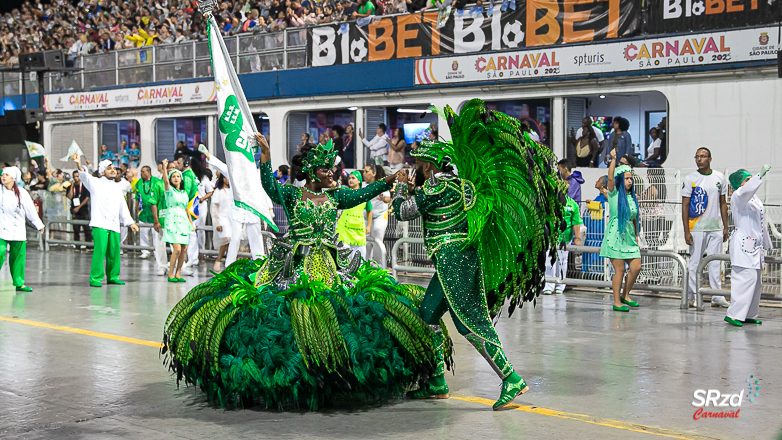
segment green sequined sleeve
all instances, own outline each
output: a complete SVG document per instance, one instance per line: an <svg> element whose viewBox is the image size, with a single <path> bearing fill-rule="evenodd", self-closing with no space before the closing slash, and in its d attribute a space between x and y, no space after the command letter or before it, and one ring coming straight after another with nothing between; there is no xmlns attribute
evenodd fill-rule
<svg viewBox="0 0 782 440"><path fill-rule="evenodd" d="M338 205L338 209L348 209L356 206L362 203L367 202L385 191L389 191L392 187L383 180L373 183L363 188L356 190L345 188L339 189L334 192L334 197Z"/></svg>
<svg viewBox="0 0 782 440"><path fill-rule="evenodd" d="M395 197L392 201L392 205L395 218L399 221L409 221L422 215L436 207L439 199L439 195L427 195L419 188L414 196L406 199Z"/></svg>
<svg viewBox="0 0 782 440"><path fill-rule="evenodd" d="M261 164L261 178L263 187L272 201L280 205L285 205L286 200L291 198L296 188L291 185L281 185L275 177L271 168L271 162L269 161Z"/></svg>

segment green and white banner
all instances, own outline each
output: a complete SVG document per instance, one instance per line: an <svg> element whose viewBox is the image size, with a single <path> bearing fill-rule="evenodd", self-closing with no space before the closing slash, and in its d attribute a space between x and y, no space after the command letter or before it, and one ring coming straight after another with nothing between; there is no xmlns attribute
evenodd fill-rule
<svg viewBox="0 0 782 440"><path fill-rule="evenodd" d="M258 147L255 137L257 131L247 102L230 57L215 20L210 15L208 25L209 44L214 77L219 119L218 126L220 134L220 141L225 150L226 163L228 168L231 187L236 205L253 213L265 221L276 231L278 230L274 222L273 203L263 188L255 161L254 155Z"/></svg>

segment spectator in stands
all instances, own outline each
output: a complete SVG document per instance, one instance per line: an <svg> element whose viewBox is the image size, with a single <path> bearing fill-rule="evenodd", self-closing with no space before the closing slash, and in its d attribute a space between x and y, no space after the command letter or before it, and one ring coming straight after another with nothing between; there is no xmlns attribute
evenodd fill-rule
<svg viewBox="0 0 782 440"><path fill-rule="evenodd" d="M558 169L563 179L568 180L568 189L567 196L574 200L576 203L580 203L582 199L581 194L581 186L585 181L579 171L572 171L568 159L563 159L558 162Z"/></svg>
<svg viewBox="0 0 782 440"><path fill-rule="evenodd" d="M344 162L346 167L351 167L355 166L355 147L354 130L354 126L352 122L345 127L344 148L343 162Z"/></svg>
<svg viewBox="0 0 782 440"><path fill-rule="evenodd" d="M116 157L113 151L108 151L106 146L107 145L103 144L100 146L99 153L99 161L105 160L109 160L113 162L113 165L116 160Z"/></svg>
<svg viewBox="0 0 782 440"><path fill-rule="evenodd" d="M625 154L625 155L621 157L619 161L619 165L627 165L631 167L635 167L636 163L636 161L635 157L629 154Z"/></svg>
<svg viewBox="0 0 782 440"><path fill-rule="evenodd" d="M606 175L599 177L595 184L595 189L597 189L599 194L594 200L588 199L586 201L587 203L596 202L602 203L607 202L607 188L606 190L608 177L609 176Z"/></svg>
<svg viewBox="0 0 782 440"><path fill-rule="evenodd" d="M655 167L661 165L660 155L661 157L661 147L662 141L659 135L660 130L655 127L649 130L649 134L652 139L652 143L648 146L646 157L642 163L642 166Z"/></svg>
<svg viewBox="0 0 782 440"><path fill-rule="evenodd" d="M722 243L726 242L729 236L728 223L728 209L726 201L728 187L723 173L711 169L712 156L709 148L701 147L696 151L695 159L698 170L685 177L682 190L682 217L685 241L690 247L689 272L689 284L690 306L694 306L694 300L696 292L696 276L697 268L704 253L708 255L722 253ZM712 289L721 289L720 268L719 260L709 263L709 282ZM725 307L729 305L724 296L712 296L712 305Z"/></svg>
<svg viewBox="0 0 782 440"><path fill-rule="evenodd" d="M80 178L80 172L77 170L72 173L73 179L73 183L68 190L67 197L71 202L71 215L74 220L79 220L90 221L90 207L89 203L90 195L89 191L83 185ZM85 236L85 241L92 242L92 232L88 225L73 224L74 241L81 241L81 231L83 231ZM81 249L87 248L82 244Z"/></svg>
<svg viewBox="0 0 782 440"><path fill-rule="evenodd" d="M633 158L633 149L631 137L627 130L629 129L630 125L629 121L621 116L617 116L613 120L614 136L613 134L612 149L616 150L617 165L624 156L629 155Z"/></svg>
<svg viewBox="0 0 782 440"><path fill-rule="evenodd" d="M407 144L404 138L403 129L400 127L395 130L392 138L389 143L389 150L388 159L389 167L392 171L396 171L402 168L405 160L405 151L407 147Z"/></svg>
<svg viewBox="0 0 782 440"><path fill-rule="evenodd" d="M358 0L358 6L359 4L358 10L351 15L352 19L362 18L376 15L376 10L375 6L371 1L367 0Z"/></svg>
<svg viewBox="0 0 782 440"><path fill-rule="evenodd" d="M300 137L301 142L296 146L297 150L297 152L300 151L303 146L309 144L311 141L311 136L307 133L302 133L301 138Z"/></svg>
<svg viewBox="0 0 782 440"><path fill-rule="evenodd" d="M413 13L426 8L428 3L428 0L405 0L407 5L407 8L409 12Z"/></svg>
<svg viewBox="0 0 782 440"><path fill-rule="evenodd" d="M612 282L613 296L613 311L629 312L631 307L638 307L638 303L630 299L629 295L641 270L641 262L638 235L639 231L638 218L638 202L634 190L633 174L630 167L625 165L617 167L616 150L612 149L609 154L610 162L608 175L613 177L607 183L610 218L601 248L600 256L611 260L614 271ZM624 278L626 264L629 269L623 290L622 283Z"/></svg>
<svg viewBox="0 0 782 440"><path fill-rule="evenodd" d="M37 182L30 186L30 190L33 191L47 190L49 186L49 180L46 176L45 171L40 170L36 172Z"/></svg>
<svg viewBox="0 0 782 440"><path fill-rule="evenodd" d="M363 145L370 149L370 160L377 165L383 165L388 159L388 146L389 139L386 133L387 127L385 123L380 123L376 129L376 134L371 141L368 141L364 138L361 130L359 130L358 136L362 141Z"/></svg>
<svg viewBox="0 0 782 440"><path fill-rule="evenodd" d="M587 129L581 131L582 135L575 143L576 157L576 167L596 167L596 163L599 152L599 145L594 130Z"/></svg>
<svg viewBox="0 0 782 440"><path fill-rule="evenodd" d="M290 169L288 165L280 165L277 171L273 174L280 184L287 184L290 179L289 173Z"/></svg>

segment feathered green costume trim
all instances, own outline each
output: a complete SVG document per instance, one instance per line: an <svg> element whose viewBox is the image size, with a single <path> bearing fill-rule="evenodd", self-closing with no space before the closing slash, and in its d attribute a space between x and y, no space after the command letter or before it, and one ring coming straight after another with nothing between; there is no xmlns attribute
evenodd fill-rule
<svg viewBox="0 0 782 440"><path fill-rule="evenodd" d="M489 308L493 315L497 315L506 298L510 300L509 314L524 301L533 301L543 288L546 252L555 250L564 226L564 186L555 166L555 156L548 147L538 144L522 131L520 121L505 114L487 109L481 99L472 99L463 106L459 115L449 106L435 111L448 122L452 141L434 143L428 146L427 154L437 158L445 159L458 170L464 196L464 206L468 220L468 244L479 249Z"/></svg>
<svg viewBox="0 0 782 440"><path fill-rule="evenodd" d="M209 400L227 408L261 403L270 409L305 408L312 410L344 401L353 404L374 403L397 397L426 379L434 368L430 331L416 311L424 293L422 288L397 284L385 271L366 263L356 272L353 287L345 285L329 286L302 275L298 283L283 292L269 285L255 289L249 282L250 275L258 271L264 260L238 260L213 279L196 287L175 306L166 321L162 353L166 355L165 362L177 377L177 382L196 383L206 392Z"/></svg>

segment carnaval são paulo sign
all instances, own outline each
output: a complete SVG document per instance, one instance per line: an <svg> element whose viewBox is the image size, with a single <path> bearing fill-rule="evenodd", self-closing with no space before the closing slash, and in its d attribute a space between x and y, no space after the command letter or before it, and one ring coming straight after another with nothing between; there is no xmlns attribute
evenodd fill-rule
<svg viewBox="0 0 782 440"><path fill-rule="evenodd" d="M62 112L117 109L210 102L215 101L215 85L213 81L170 85L125 88L90 92L56 93L45 95L44 109L47 113Z"/></svg>
<svg viewBox="0 0 782 440"><path fill-rule="evenodd" d="M733 63L776 59L778 28L768 27L660 38L648 38L641 40L539 49L423 59L416 60L414 77L415 85L549 78L578 75L667 70L704 66L717 66Z"/></svg>

